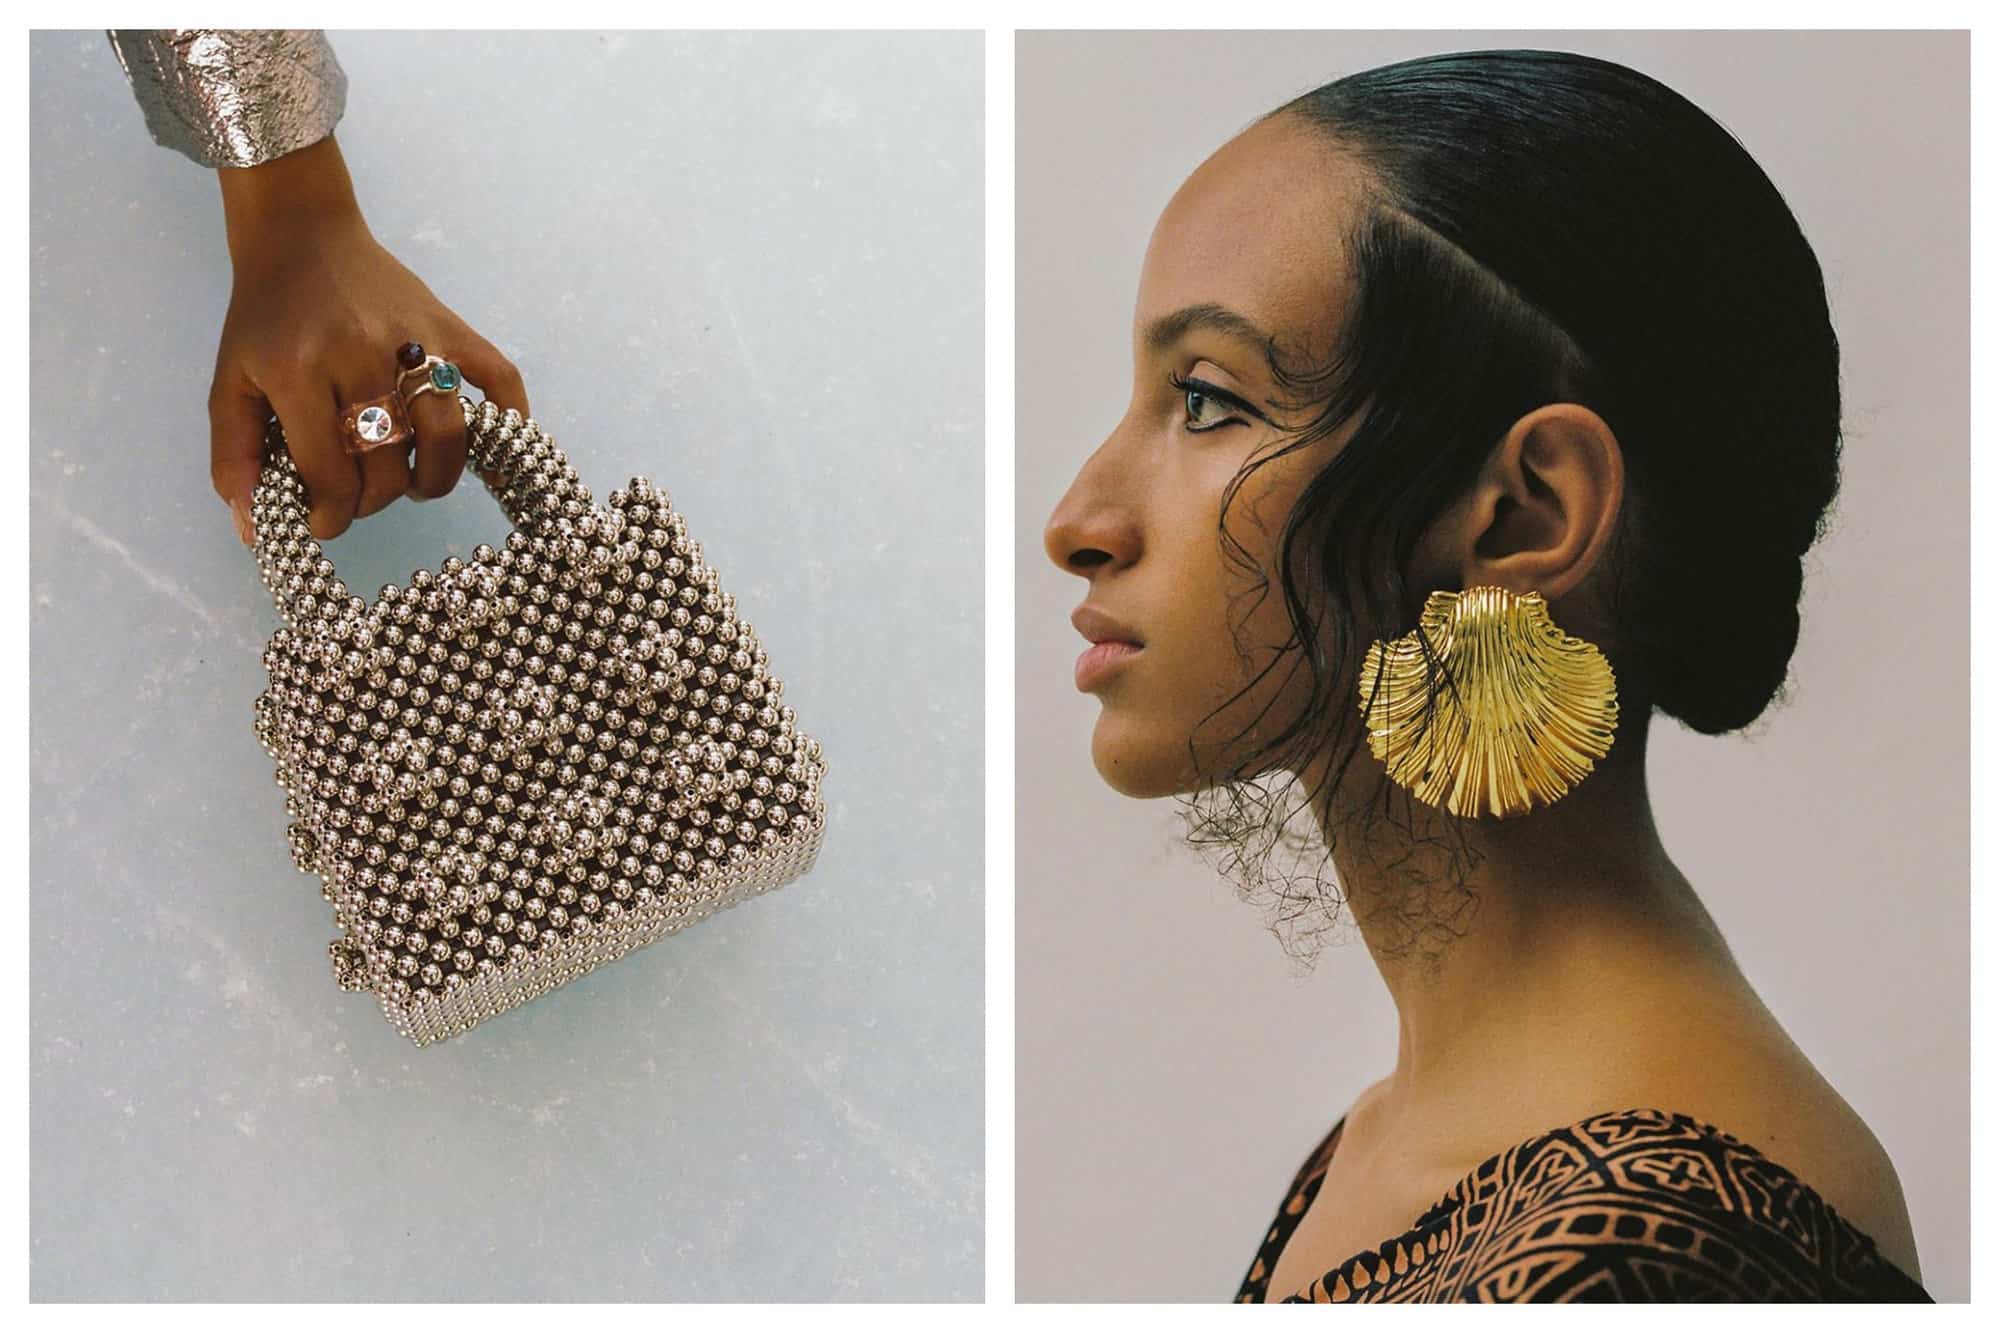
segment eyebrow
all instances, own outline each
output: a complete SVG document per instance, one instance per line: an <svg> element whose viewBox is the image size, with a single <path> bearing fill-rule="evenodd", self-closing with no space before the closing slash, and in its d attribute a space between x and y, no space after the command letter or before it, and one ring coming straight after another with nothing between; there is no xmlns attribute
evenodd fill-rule
<svg viewBox="0 0 2000 1333"><path fill-rule="evenodd" d="M1145 331L1145 343L1154 352L1166 351L1190 331L1207 330L1254 344L1262 352L1267 351L1271 341L1270 335L1249 319L1220 305L1205 303L1188 306L1154 320Z"/></svg>

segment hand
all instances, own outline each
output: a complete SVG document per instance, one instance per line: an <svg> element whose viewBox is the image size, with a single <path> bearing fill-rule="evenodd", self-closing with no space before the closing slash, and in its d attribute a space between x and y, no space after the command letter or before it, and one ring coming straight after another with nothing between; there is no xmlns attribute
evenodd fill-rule
<svg viewBox="0 0 2000 1333"><path fill-rule="evenodd" d="M267 421L275 411L306 488L312 533L326 541L401 497L436 498L451 492L463 474L468 444L456 394L427 392L410 401L410 421L416 433L414 469L405 447L389 446L352 456L344 448L339 412L342 405L387 394L397 386L396 348L410 339L459 365L465 379L498 405L530 414L526 392L517 368L436 296L372 236L360 212L335 141L331 138L254 168L220 168L234 279L209 398L212 485L233 510L240 539L253 542L248 504L259 474Z"/></svg>

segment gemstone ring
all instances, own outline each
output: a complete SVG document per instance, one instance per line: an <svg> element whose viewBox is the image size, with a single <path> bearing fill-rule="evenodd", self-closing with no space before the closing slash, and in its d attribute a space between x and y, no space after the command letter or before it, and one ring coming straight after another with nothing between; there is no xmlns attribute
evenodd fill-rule
<svg viewBox="0 0 2000 1333"><path fill-rule="evenodd" d="M403 395L398 391L377 398L349 404L343 408L341 420L345 437L345 446L350 455L409 440L414 433L407 417Z"/></svg>
<svg viewBox="0 0 2000 1333"><path fill-rule="evenodd" d="M398 350L399 377L398 389L408 403L425 392L454 393L462 386L462 373L455 364L441 357L427 354L421 345L413 341L404 343ZM403 388L410 377L419 373L423 376L414 389Z"/></svg>

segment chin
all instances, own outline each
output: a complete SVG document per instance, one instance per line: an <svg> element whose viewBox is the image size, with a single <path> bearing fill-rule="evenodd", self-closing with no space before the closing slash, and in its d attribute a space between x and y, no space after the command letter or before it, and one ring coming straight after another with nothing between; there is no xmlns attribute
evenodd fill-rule
<svg viewBox="0 0 2000 1333"><path fill-rule="evenodd" d="M1157 799L1176 795L1188 789L1188 760L1184 738L1175 742L1169 729L1149 726L1107 707L1100 715L1092 737L1092 760L1102 780L1119 794L1137 799Z"/></svg>

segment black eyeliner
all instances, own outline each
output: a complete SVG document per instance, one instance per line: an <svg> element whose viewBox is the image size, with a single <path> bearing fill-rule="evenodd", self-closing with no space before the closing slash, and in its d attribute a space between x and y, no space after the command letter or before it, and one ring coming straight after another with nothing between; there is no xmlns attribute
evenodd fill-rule
<svg viewBox="0 0 2000 1333"><path fill-rule="evenodd" d="M1175 388L1184 392L1199 392L1249 414L1268 425L1273 425L1269 418L1246 400L1225 389L1201 379L1180 375L1176 372L1169 372L1169 381Z"/></svg>

